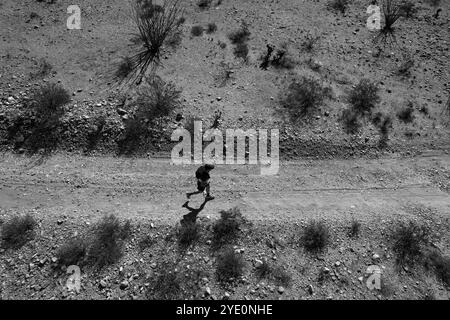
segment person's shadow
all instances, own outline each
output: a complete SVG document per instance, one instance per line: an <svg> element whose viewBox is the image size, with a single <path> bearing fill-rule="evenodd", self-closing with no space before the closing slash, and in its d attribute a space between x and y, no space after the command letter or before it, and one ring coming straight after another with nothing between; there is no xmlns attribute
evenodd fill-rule
<svg viewBox="0 0 450 320"><path fill-rule="evenodd" d="M190 211L189 213L184 215L182 220L179 222L183 225L184 224L191 223L195 223L197 219L198 214L203 210L207 202L210 201L205 199L203 203L201 204L199 208L194 208L190 206L189 205L189 201L186 201L182 206Z"/></svg>

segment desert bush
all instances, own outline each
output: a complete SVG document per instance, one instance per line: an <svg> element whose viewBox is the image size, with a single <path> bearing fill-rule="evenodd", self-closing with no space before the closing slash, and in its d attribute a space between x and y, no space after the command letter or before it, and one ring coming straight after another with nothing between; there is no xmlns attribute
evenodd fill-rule
<svg viewBox="0 0 450 320"><path fill-rule="evenodd" d="M182 42L182 32L180 31L181 32L176 32L174 33L167 39L166 44L169 47L173 49L175 49L180 46L180 45Z"/></svg>
<svg viewBox="0 0 450 320"><path fill-rule="evenodd" d="M217 262L216 273L218 280L222 282L226 282L231 281L240 277L243 273L245 265L244 261L241 255L235 252L235 250L231 247L227 247L220 252L217 258Z"/></svg>
<svg viewBox="0 0 450 320"><path fill-rule="evenodd" d="M359 237L361 227L361 223L357 220L353 219L350 227L348 233L349 236L353 238Z"/></svg>
<svg viewBox="0 0 450 320"><path fill-rule="evenodd" d="M202 9L206 9L210 7L212 2L212 0L198 0L197 3L198 7L200 7Z"/></svg>
<svg viewBox="0 0 450 320"><path fill-rule="evenodd" d="M398 264L403 265L405 264L412 265L422 260L424 256L424 250L430 243L432 237L430 229L426 226L412 221L407 224L402 223L396 226L392 234L393 246L393 250L396 255L396 260Z"/></svg>
<svg viewBox="0 0 450 320"><path fill-rule="evenodd" d="M391 116L387 115L383 115L381 119L381 120L377 126L380 136L380 144L382 147L385 146L389 138L389 135L392 128L392 120Z"/></svg>
<svg viewBox="0 0 450 320"><path fill-rule="evenodd" d="M181 299L182 292L182 288L179 274L174 268L168 267L170 268L161 268L159 273L156 277L156 279L152 287L152 291L148 292L152 298L159 300L174 300Z"/></svg>
<svg viewBox="0 0 450 320"><path fill-rule="evenodd" d="M397 70L396 73L401 76L408 76L411 74L411 70L414 66L414 60L412 56L411 55L407 55L404 59L404 60L400 65Z"/></svg>
<svg viewBox="0 0 450 320"><path fill-rule="evenodd" d="M433 7L437 7L441 4L441 0L425 0L426 3Z"/></svg>
<svg viewBox="0 0 450 320"><path fill-rule="evenodd" d="M255 272L256 276L260 279L268 278L271 275L272 271L272 266L266 261L268 260L263 260L261 264L257 266Z"/></svg>
<svg viewBox="0 0 450 320"><path fill-rule="evenodd" d="M276 50L270 62L272 66L276 68L293 69L295 66L295 62L289 55L289 54L286 43L281 48Z"/></svg>
<svg viewBox="0 0 450 320"><path fill-rule="evenodd" d="M234 241L238 236L240 229L241 225L246 221L237 207L235 207L228 210L224 210L220 211L221 217L213 226L214 240L214 244L220 245Z"/></svg>
<svg viewBox="0 0 450 320"><path fill-rule="evenodd" d="M232 43L232 44L236 44L235 45L244 43L248 41L251 34L248 28L248 24L244 21L245 22L242 22L240 27L239 29L228 34L228 37Z"/></svg>
<svg viewBox="0 0 450 320"><path fill-rule="evenodd" d="M60 85L53 83L49 83L49 84L41 86L38 90L33 93L32 100L35 103L37 114L43 118L46 118L51 115L61 112L62 106L66 104L70 101L70 96L69 92Z"/></svg>
<svg viewBox="0 0 450 320"><path fill-rule="evenodd" d="M311 78L303 77L302 78L293 80L286 90L281 92L281 104L289 113L292 119L295 120L302 118L309 117L315 114L320 106L321 106L325 98L330 96L330 89L324 86L317 80Z"/></svg>
<svg viewBox="0 0 450 320"><path fill-rule="evenodd" d="M327 246L329 242L329 230L327 226L326 226L324 222L320 221L311 220L304 229L301 235L300 241L305 250L313 253L317 253L323 251Z"/></svg>
<svg viewBox="0 0 450 320"><path fill-rule="evenodd" d="M200 291L201 278L208 277L208 273L201 269L195 268L196 267L181 270L181 266L175 261L164 260L155 270L155 275L148 279L149 284L146 297L150 299L163 300L195 299L201 290Z"/></svg>
<svg viewBox="0 0 450 320"><path fill-rule="evenodd" d="M348 0L332 0L328 3L328 7L336 11L338 11L342 13L343 14L345 13L348 7L350 1Z"/></svg>
<svg viewBox="0 0 450 320"><path fill-rule="evenodd" d="M439 251L435 250L431 250L427 255L426 260L426 266L433 269L436 275L446 286L450 287L450 257L446 257L442 255Z"/></svg>
<svg viewBox="0 0 450 320"><path fill-rule="evenodd" d="M247 62L248 58L248 55L249 51L247 43L237 43L233 51L234 55L238 58L240 58Z"/></svg>
<svg viewBox="0 0 450 320"><path fill-rule="evenodd" d="M49 75L53 69L53 66L45 59L41 59L39 62L38 67L38 71L31 76L35 77L45 77Z"/></svg>
<svg viewBox="0 0 450 320"><path fill-rule="evenodd" d="M348 101L352 106L355 111L361 115L370 115L375 107L380 101L379 93L379 89L377 85L368 79L362 79L350 92L348 96Z"/></svg>
<svg viewBox="0 0 450 320"><path fill-rule="evenodd" d="M414 119L414 108L412 102L409 102L407 106L398 111L397 114L398 119L405 123L411 123Z"/></svg>
<svg viewBox="0 0 450 320"><path fill-rule="evenodd" d="M449 125L450 123L450 95L442 111L442 118L445 125ZM426 106L422 106L422 107L420 110L423 114L428 115L429 113L428 109Z"/></svg>
<svg viewBox="0 0 450 320"><path fill-rule="evenodd" d="M89 130L89 131L86 137L86 142L85 153L89 153L90 151L94 150L97 145L102 138L103 136L103 131L107 123L106 118L104 115L98 115L100 116L97 116L93 119L93 123Z"/></svg>
<svg viewBox="0 0 450 320"><path fill-rule="evenodd" d="M256 269L256 276L260 279L267 279L271 281L275 282L276 285L289 286L291 282L291 276L282 266L278 266L272 267L265 259L262 264L259 265Z"/></svg>
<svg viewBox="0 0 450 320"><path fill-rule="evenodd" d="M301 44L301 46L305 51L310 52L314 50L316 46L320 39L320 37L321 36L308 33L303 40Z"/></svg>
<svg viewBox="0 0 450 320"><path fill-rule="evenodd" d="M179 4L181 0L165 0L162 6L151 4L151 13L146 14L142 14L146 9L142 7L142 1L132 2L133 20L138 30L137 38L140 38L141 48L138 52L130 58L132 65L132 70L129 74L130 78L141 80L149 66L160 64L160 56L163 45L166 44L167 40L172 38L174 34L179 33L181 25L179 22L183 12Z"/></svg>
<svg viewBox="0 0 450 320"><path fill-rule="evenodd" d="M131 154L138 149L141 143L142 139L147 133L147 127L143 120L140 116L135 116L130 118L125 121L125 129L121 138L119 139L118 144L119 154Z"/></svg>
<svg viewBox="0 0 450 320"><path fill-rule="evenodd" d="M86 244L84 240L80 238L76 237L76 238L71 239L60 247L57 252L56 256L58 260L57 260L59 265L64 266L76 265L83 261L85 257L86 253Z"/></svg>
<svg viewBox="0 0 450 320"><path fill-rule="evenodd" d="M409 18L414 17L418 10L418 8L414 2L410 0L403 0L400 4L400 13L402 17Z"/></svg>
<svg viewBox="0 0 450 320"><path fill-rule="evenodd" d="M135 2L137 2L140 8L140 17L143 19L150 19L154 17L154 15L161 13L165 10L164 9L161 5L155 4L152 3L152 0L138 0Z"/></svg>
<svg viewBox="0 0 450 320"><path fill-rule="evenodd" d="M29 214L23 216L17 215L13 217L8 221L2 224L1 233L1 243L3 248L10 249L18 249L29 241L34 238L34 230L37 224L34 218Z"/></svg>
<svg viewBox="0 0 450 320"><path fill-rule="evenodd" d="M359 114L352 109L345 109L342 114L341 119L341 120L343 124L344 131L348 134L355 134L359 132L362 126L362 125L359 118Z"/></svg>
<svg viewBox="0 0 450 320"><path fill-rule="evenodd" d="M197 36L201 36L202 35L204 30L202 26L200 25L194 25L193 27L192 25L191 31L191 35L197 37Z"/></svg>
<svg viewBox="0 0 450 320"><path fill-rule="evenodd" d="M214 23L208 23L206 32L209 34L214 33L216 30L217 32L217 25Z"/></svg>
<svg viewBox="0 0 450 320"><path fill-rule="evenodd" d="M64 113L63 106L70 101L70 93L60 85L54 83L50 83L42 86L34 92L31 98L33 106L33 111L36 115L34 123L32 127L32 132L26 141L33 150L44 149L47 151L53 150L59 142L58 127L60 123L60 119Z"/></svg>
<svg viewBox="0 0 450 320"><path fill-rule="evenodd" d="M382 29L383 30L387 32L391 32L393 31L393 27L396 21L401 17L401 12L402 14L400 2L399 0L383 0L383 5L382 5L385 21L385 23Z"/></svg>
<svg viewBox="0 0 450 320"><path fill-rule="evenodd" d="M181 90L178 90L174 84L170 82L166 82L156 75L155 77L149 78L145 78L145 82L138 90L138 96L136 103L138 110L136 115L138 119L146 119L150 121L164 116L168 116L180 103Z"/></svg>
<svg viewBox="0 0 450 320"><path fill-rule="evenodd" d="M183 222L180 227L178 231L178 241L181 246L185 248L196 242L200 237L200 228L198 224L194 221L191 221L187 222Z"/></svg>
<svg viewBox="0 0 450 320"><path fill-rule="evenodd" d="M267 44L266 46L267 50L266 52L261 58L262 61L259 67L264 70L267 70L268 66L269 66L271 57L274 50L274 46Z"/></svg>
<svg viewBox="0 0 450 320"><path fill-rule="evenodd" d="M122 60L119 64L116 72L115 75L118 78L125 78L132 72L133 68L133 64L132 60L128 57L126 57L122 59Z"/></svg>
<svg viewBox="0 0 450 320"><path fill-rule="evenodd" d="M129 237L131 233L131 226L129 221L123 224L119 220L117 217L111 214L112 215L107 215L95 225L92 238L87 252L87 260L88 264L98 268L101 268L107 265L115 263L122 255L122 249L123 241Z"/></svg>
<svg viewBox="0 0 450 320"><path fill-rule="evenodd" d="M395 41L394 29L394 25L397 21L402 15L401 5L400 4L400 0L382 0L382 9L384 16L384 24L379 31L378 35L375 39L375 41L384 45L389 42Z"/></svg>
<svg viewBox="0 0 450 320"><path fill-rule="evenodd" d="M40 15L35 12L31 12L29 16L30 19L37 19L41 18Z"/></svg>
<svg viewBox="0 0 450 320"><path fill-rule="evenodd" d="M275 283L275 284L285 286L285 287L290 285L291 283L291 275L281 266L276 266L272 271L272 278Z"/></svg>
<svg viewBox="0 0 450 320"><path fill-rule="evenodd" d="M232 76L234 72L231 65L222 61L219 66L219 69L217 75L215 75L214 79L216 83L219 87L222 87L226 85L232 78Z"/></svg>
<svg viewBox="0 0 450 320"><path fill-rule="evenodd" d="M14 120L14 124L8 129L9 135L15 135L19 133L23 135L23 139L19 146L24 145L30 152L43 151L47 154L56 148L60 140L59 132L60 120L64 113L63 106L70 101L70 95L62 86L54 83L48 83L33 91L30 98L26 103L28 107L24 113L20 115Z"/></svg>

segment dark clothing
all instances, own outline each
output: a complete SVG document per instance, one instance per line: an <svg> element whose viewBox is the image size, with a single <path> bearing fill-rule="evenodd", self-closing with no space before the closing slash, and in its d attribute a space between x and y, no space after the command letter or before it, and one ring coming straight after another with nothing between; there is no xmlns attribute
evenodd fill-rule
<svg viewBox="0 0 450 320"><path fill-rule="evenodd" d="M197 181L197 189L200 191L204 191L206 187L209 183L202 183L199 181Z"/></svg>
<svg viewBox="0 0 450 320"><path fill-rule="evenodd" d="M195 175L196 175L196 178L205 182L209 180L210 178L210 176L208 172L205 168L205 166L202 166L198 168Z"/></svg>

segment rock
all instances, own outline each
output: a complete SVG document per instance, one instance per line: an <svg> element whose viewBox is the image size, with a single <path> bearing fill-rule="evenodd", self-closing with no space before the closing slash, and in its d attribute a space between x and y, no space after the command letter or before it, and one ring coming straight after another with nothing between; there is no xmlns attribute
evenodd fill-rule
<svg viewBox="0 0 450 320"><path fill-rule="evenodd" d="M128 113L127 112L127 111L121 108L117 108L117 113L122 116Z"/></svg>
<svg viewBox="0 0 450 320"><path fill-rule="evenodd" d="M341 263L342 262L338 261L336 263L335 261L335 266L338 267L339 267Z"/></svg>
<svg viewBox="0 0 450 320"><path fill-rule="evenodd" d="M255 259L254 262L256 268L260 268L263 264L263 261L259 260L260 259Z"/></svg>
<svg viewBox="0 0 450 320"><path fill-rule="evenodd" d="M379 255L375 253L372 257L373 260L379 260L380 258L380 256Z"/></svg>
<svg viewBox="0 0 450 320"><path fill-rule="evenodd" d="M307 291L310 295L313 295L314 291L313 287L311 284L309 286L308 284Z"/></svg>
<svg viewBox="0 0 450 320"><path fill-rule="evenodd" d="M127 289L129 285L129 282L126 280L125 280L121 282L120 285L120 289L123 290Z"/></svg>
<svg viewBox="0 0 450 320"><path fill-rule="evenodd" d="M223 297L223 300L229 300L230 298L230 294L227 292L226 291Z"/></svg>
<svg viewBox="0 0 450 320"><path fill-rule="evenodd" d="M44 266L47 260L48 259L44 258L38 261L40 262L37 264L41 267Z"/></svg>
<svg viewBox="0 0 450 320"><path fill-rule="evenodd" d="M101 280L99 283L99 288L102 289L103 289L107 287L107 284L105 280Z"/></svg>
<svg viewBox="0 0 450 320"><path fill-rule="evenodd" d="M179 122L184 118L182 114L180 113L179 112L176 116L175 121Z"/></svg>
<svg viewBox="0 0 450 320"><path fill-rule="evenodd" d="M363 282L363 277L359 277L358 280L361 282Z"/></svg>
<svg viewBox="0 0 450 320"><path fill-rule="evenodd" d="M65 221L62 220L57 220L57 224L60 225Z"/></svg>
<svg viewBox="0 0 450 320"><path fill-rule="evenodd" d="M204 292L206 296L210 296L211 294L211 290L208 286L205 288L205 292Z"/></svg>
<svg viewBox="0 0 450 320"><path fill-rule="evenodd" d="M282 286L279 286L278 288L278 292L281 294L283 294L285 290L286 289Z"/></svg>

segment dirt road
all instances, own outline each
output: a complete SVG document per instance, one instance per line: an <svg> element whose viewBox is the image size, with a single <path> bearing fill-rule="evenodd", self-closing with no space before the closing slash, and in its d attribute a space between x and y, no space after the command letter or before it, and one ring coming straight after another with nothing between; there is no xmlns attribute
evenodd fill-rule
<svg viewBox="0 0 450 320"><path fill-rule="evenodd" d="M283 162L278 176L260 176L257 166L218 166L212 173L212 190L217 199L208 203L201 215L217 217L219 211L238 205L246 217L253 221L278 220L300 221L315 217L325 217L332 220L349 218L353 215L365 221L396 215L405 216L412 214L410 208L420 206L425 207L445 216L450 212L450 198L444 187L449 185L450 157L442 154L410 158L389 158L365 160L338 160ZM177 221L188 211L180 206L186 201L185 193L195 189L194 165L179 166L171 165L169 159L137 159L56 155L39 164L36 159L6 154L0 158L0 201L2 209L14 209L21 211L36 209L37 215L76 216L95 221L103 213L114 213L125 218L138 218L169 223ZM191 201L191 206L199 206L203 197L197 194Z"/></svg>

